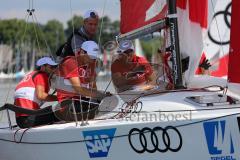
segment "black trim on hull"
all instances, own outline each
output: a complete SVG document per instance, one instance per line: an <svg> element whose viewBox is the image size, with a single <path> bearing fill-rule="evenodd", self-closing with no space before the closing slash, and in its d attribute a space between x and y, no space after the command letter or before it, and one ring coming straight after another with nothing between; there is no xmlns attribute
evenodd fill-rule
<svg viewBox="0 0 240 160"><path fill-rule="evenodd" d="M2 111L8 109L16 113L19 113L31 115L39 115L48 113L52 112L52 106L48 106L44 108L36 110L33 110L20 107L17 106L12 104L7 103L5 104L1 107L0 106L0 111ZM61 105L66 105L71 104L72 101L70 99L69 101L67 100L63 102L62 101Z"/></svg>

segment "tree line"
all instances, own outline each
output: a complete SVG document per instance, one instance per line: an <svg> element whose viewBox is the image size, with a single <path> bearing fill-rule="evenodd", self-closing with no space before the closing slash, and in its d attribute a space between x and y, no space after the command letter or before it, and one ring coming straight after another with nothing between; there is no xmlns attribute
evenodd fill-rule
<svg viewBox="0 0 240 160"><path fill-rule="evenodd" d="M74 15L71 19L67 21L66 29L60 21L56 20L50 20L45 24L36 23L30 22L26 22L25 20L17 19L12 19L0 20L0 44L5 44L9 46L13 49L13 62L16 58L17 53L21 57L17 59L23 60L24 55L28 54L26 59L33 59L30 57L34 56L39 57L48 54L54 55L57 50L67 39L73 31L73 29L78 29L83 23L83 17L78 15ZM100 39L100 46L105 46L103 45L110 41L114 41L116 37L120 32L120 21L113 21L107 16L103 16L105 17L100 18L98 32L96 38L98 42ZM151 60L152 54L155 54L160 45L159 38L155 39L150 38L144 39L141 42L144 52L149 61ZM33 51L36 54L32 55ZM27 65L30 67L30 64ZM101 35L101 37L98 36Z"/></svg>
<svg viewBox="0 0 240 160"><path fill-rule="evenodd" d="M26 22L25 20L15 19L0 20L0 44L6 44L11 46L15 50L24 47L28 47L30 51L33 45L36 51L40 54L42 53L51 52L51 54L54 54L60 45L64 43L73 31L73 28L78 29L83 23L83 17L76 15L67 22L67 26L65 30L63 25L60 21L56 20L49 20L46 24L42 24L30 22ZM105 16L100 20L98 33L96 37L99 41L99 36L101 31L101 44L104 44L109 41L114 40L119 33L119 21L111 21L109 17ZM100 31L101 23L102 22L102 28Z"/></svg>

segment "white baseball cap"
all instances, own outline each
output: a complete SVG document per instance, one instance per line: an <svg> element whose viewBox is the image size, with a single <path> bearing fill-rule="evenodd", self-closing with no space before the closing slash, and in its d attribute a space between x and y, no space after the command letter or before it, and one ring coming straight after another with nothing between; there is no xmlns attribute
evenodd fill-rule
<svg viewBox="0 0 240 160"><path fill-rule="evenodd" d="M53 66L55 66L59 64L55 62L52 58L48 57L42 57L44 58L40 58L36 63L37 66L41 66L47 64Z"/></svg>
<svg viewBox="0 0 240 160"><path fill-rule="evenodd" d="M85 51L86 51L88 55L89 55L91 59L97 59L98 57L99 52L99 48L98 44L93 41L86 41L82 44L81 48Z"/></svg>
<svg viewBox="0 0 240 160"><path fill-rule="evenodd" d="M99 17L97 12L93 10L89 10L86 12L85 13L83 17L84 20L90 18L95 18Z"/></svg>
<svg viewBox="0 0 240 160"><path fill-rule="evenodd" d="M133 50L134 50L134 46L132 42L129 40L124 40L120 42L119 41L119 45L117 51L118 53L122 53L130 49Z"/></svg>

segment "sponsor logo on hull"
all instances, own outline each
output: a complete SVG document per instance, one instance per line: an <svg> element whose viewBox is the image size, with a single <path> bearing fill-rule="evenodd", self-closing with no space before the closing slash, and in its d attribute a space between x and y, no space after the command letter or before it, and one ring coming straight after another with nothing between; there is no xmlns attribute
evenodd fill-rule
<svg viewBox="0 0 240 160"><path fill-rule="evenodd" d="M115 134L116 128L114 128L110 129L95 130L89 131L83 131L83 134L85 142L90 158L107 157L108 155L109 150L111 146L112 141Z"/></svg>
<svg viewBox="0 0 240 160"><path fill-rule="evenodd" d="M181 149L183 141L182 138L181 134L178 130L178 129L172 126L168 126L164 128L160 127L149 128L147 127L141 128L143 129L134 128L129 131L128 137L129 143L132 149L136 152L140 154L145 152L152 153L159 152L164 153L168 151L177 152Z"/></svg>
<svg viewBox="0 0 240 160"><path fill-rule="evenodd" d="M204 130L207 144L209 153L211 156L211 160L236 160L235 156L234 158L235 149L233 144L233 140L232 135L231 128L228 126L227 121L223 120L219 121L204 122L203 125Z"/></svg>

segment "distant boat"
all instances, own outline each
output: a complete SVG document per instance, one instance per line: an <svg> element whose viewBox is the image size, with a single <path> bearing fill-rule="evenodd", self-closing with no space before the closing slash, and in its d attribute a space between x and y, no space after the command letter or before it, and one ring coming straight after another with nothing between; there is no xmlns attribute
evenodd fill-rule
<svg viewBox="0 0 240 160"><path fill-rule="evenodd" d="M28 72L26 72L23 70L20 71L15 73L11 73L7 74L2 72L0 74L0 79L20 79L24 77Z"/></svg>

